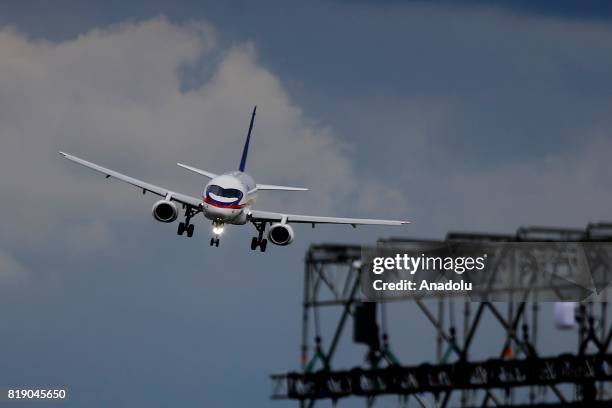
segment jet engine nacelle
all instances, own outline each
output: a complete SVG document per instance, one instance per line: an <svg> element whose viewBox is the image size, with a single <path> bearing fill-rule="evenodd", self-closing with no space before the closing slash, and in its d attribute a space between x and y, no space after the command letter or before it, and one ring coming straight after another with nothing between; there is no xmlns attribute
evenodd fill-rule
<svg viewBox="0 0 612 408"><path fill-rule="evenodd" d="M268 237L271 242L276 245L283 246L289 245L294 240L294 234L293 230L290 225L280 223L272 224L268 232Z"/></svg>
<svg viewBox="0 0 612 408"><path fill-rule="evenodd" d="M161 200L156 202L153 206L152 211L153 216L156 220L161 222L168 223L172 222L176 220L178 216L178 210L176 206L173 202L166 200Z"/></svg>

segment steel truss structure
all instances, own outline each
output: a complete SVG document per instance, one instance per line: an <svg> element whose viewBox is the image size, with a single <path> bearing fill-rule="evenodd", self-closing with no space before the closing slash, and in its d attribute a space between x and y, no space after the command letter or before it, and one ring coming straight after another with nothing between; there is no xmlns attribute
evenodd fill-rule
<svg viewBox="0 0 612 408"><path fill-rule="evenodd" d="M349 245L312 245L306 254L304 275L300 371L272 375L273 390L271 398L296 400L301 407L314 407L317 401L328 400L335 406L345 397L363 397L368 407L375 405L381 395L398 395L398 406L443 407L451 406L470 407L498 406L503 407L612 406L610 387L612 383L612 355L609 351L612 335L607 313L606 289L600 286L600 303L581 303L576 312L578 348L554 357L542 357L538 348L538 325L541 303L532 297L529 302L517 297L501 304L486 301L478 302L448 297L427 300L419 298L390 300L378 303L373 329L374 339L358 340L369 345L367 364L360 363L353 369L335 369L335 359L344 333L350 330L350 320L356 321L357 310L365 304L360 287L362 247ZM402 364L392 351L385 306L391 301L413 303L430 323L435 341L435 363L412 366ZM477 242L612 242L612 223L588 224L585 230L535 227L520 228L515 235L500 235L465 233L449 233L442 241L397 239L383 240L394 244L439 243L464 241ZM472 361L475 334L480 330L492 330L481 325L485 313L497 322L504 335L498 353L485 360ZM339 310L338 318L329 332L325 332L319 321L322 311L329 308ZM462 301L462 308L458 306L460 318L454 319L455 305ZM382 327L378 334L379 320Z"/></svg>

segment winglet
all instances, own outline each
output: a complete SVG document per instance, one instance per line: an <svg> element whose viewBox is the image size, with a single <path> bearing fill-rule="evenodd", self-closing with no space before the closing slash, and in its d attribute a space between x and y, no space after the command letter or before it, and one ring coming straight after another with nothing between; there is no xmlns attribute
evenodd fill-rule
<svg viewBox="0 0 612 408"><path fill-rule="evenodd" d="M255 105L252 115L249 127L246 141L244 146L240 163L239 167L239 171L244 172L245 169L248 152L251 134L253 128L257 105L256 107Z"/></svg>

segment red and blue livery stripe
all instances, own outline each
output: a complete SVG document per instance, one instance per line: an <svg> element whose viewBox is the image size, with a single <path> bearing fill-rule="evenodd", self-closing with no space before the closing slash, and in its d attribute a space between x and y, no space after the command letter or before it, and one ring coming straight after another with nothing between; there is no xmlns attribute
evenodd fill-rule
<svg viewBox="0 0 612 408"><path fill-rule="evenodd" d="M245 204L238 204L237 202L227 203L222 202L215 200L208 196L206 196L202 198L204 202L218 208L236 209L240 209L244 208Z"/></svg>

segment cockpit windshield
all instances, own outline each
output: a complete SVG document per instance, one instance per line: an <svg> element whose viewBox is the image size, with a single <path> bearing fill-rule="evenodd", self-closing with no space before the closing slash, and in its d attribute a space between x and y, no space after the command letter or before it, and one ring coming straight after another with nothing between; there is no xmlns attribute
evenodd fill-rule
<svg viewBox="0 0 612 408"><path fill-rule="evenodd" d="M230 188L223 188L217 185L209 185L206 191L206 196L214 200L218 200L221 198L225 199L224 202L237 202L241 200L243 196L243 192L238 189Z"/></svg>

